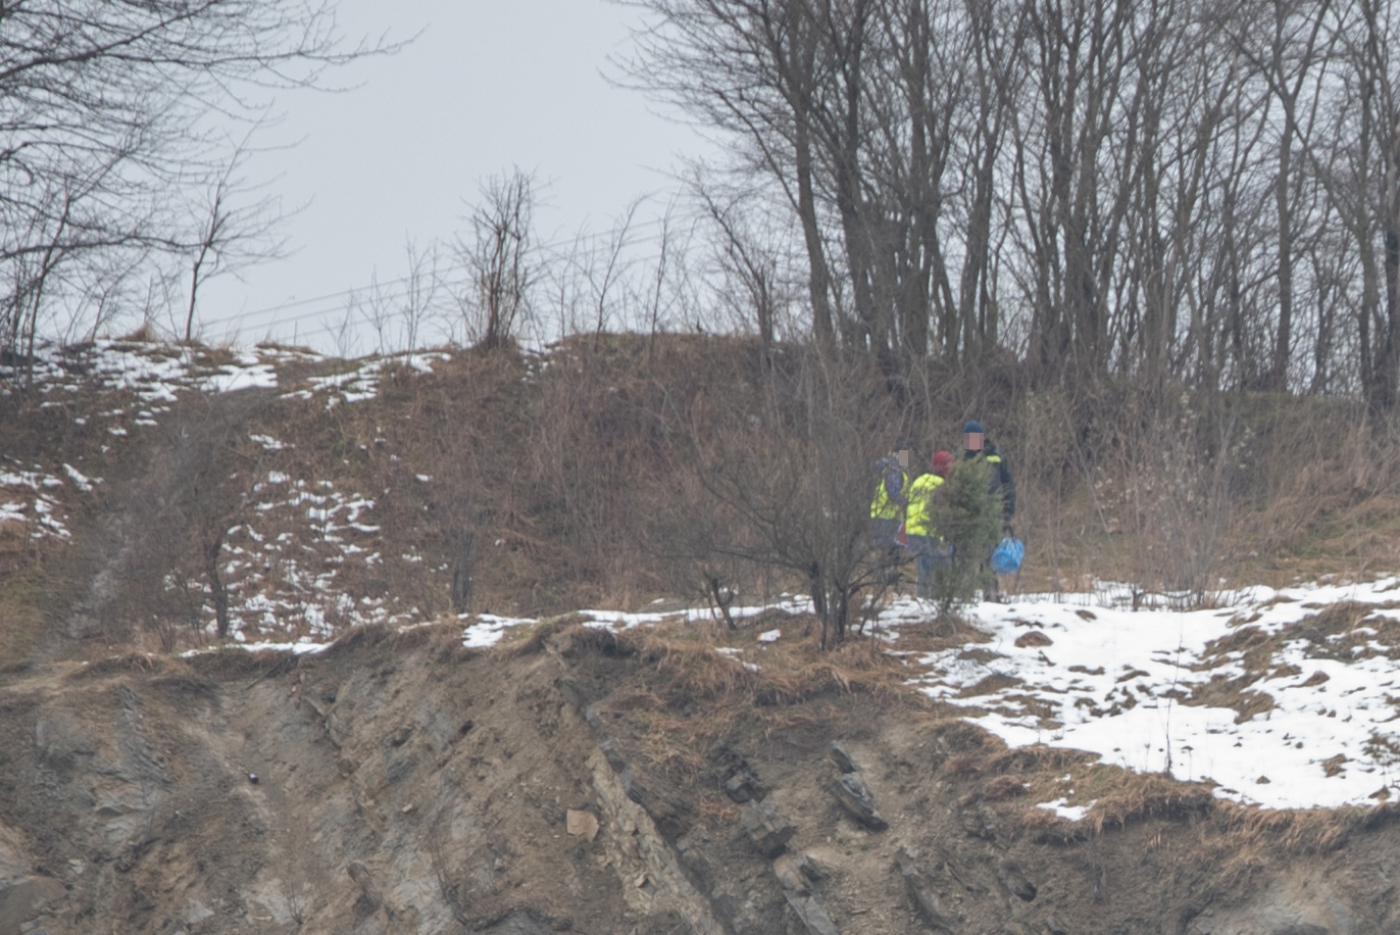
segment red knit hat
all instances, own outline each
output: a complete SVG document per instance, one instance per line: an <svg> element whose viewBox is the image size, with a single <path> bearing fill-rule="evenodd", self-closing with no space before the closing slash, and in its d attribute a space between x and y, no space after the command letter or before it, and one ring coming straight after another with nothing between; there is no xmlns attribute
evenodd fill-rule
<svg viewBox="0 0 1400 935"><path fill-rule="evenodd" d="M946 478L950 472L951 466L954 460L953 456L950 451L944 450L940 450L933 456L931 464L933 472L942 477Z"/></svg>

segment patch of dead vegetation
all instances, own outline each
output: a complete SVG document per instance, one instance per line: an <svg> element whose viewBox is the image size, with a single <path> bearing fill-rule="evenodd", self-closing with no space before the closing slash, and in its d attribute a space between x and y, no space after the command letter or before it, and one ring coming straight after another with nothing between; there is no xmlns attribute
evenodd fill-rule
<svg viewBox="0 0 1400 935"><path fill-rule="evenodd" d="M1208 784L1187 782L1155 774L1141 774L1107 766L1097 766L1076 790L1080 797L1089 797L1095 800L1086 817L1097 834L1107 827L1123 828L1129 824L1151 818L1164 818L1179 820L1206 815L1213 809L1216 801Z"/></svg>
<svg viewBox="0 0 1400 935"><path fill-rule="evenodd" d="M134 652L106 657L72 670L64 677L68 680L76 682L122 674L134 673L147 674L163 672L169 663L164 657ZM240 653L247 657L249 653Z"/></svg>

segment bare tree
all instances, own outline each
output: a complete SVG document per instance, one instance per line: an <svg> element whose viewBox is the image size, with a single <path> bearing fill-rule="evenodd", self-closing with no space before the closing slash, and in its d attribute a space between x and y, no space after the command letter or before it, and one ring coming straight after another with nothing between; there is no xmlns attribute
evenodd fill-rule
<svg viewBox="0 0 1400 935"><path fill-rule="evenodd" d="M1334 109L1323 137L1333 142L1310 150L1334 205L1356 263L1356 272L1344 279L1353 312L1360 391L1376 414L1395 406L1400 375L1400 85L1397 81L1397 58L1400 54L1400 22L1391 4L1375 0L1352 0L1341 5L1334 39L1341 46L1341 90L1352 106Z"/></svg>
<svg viewBox="0 0 1400 935"><path fill-rule="evenodd" d="M1282 115L1276 130L1274 175L1272 189L1277 229L1275 242L1278 297L1272 356L1263 380L1266 388L1278 390L1286 389L1292 355L1295 305L1295 270L1301 225L1305 219L1302 203L1309 180L1305 166L1296 165L1297 156L1308 145L1321 96L1317 91L1304 95L1304 89L1323 81L1334 33L1326 28L1331 12L1331 0L1263 0L1243 3L1233 18L1233 40L1278 105Z"/></svg>
<svg viewBox="0 0 1400 935"><path fill-rule="evenodd" d="M868 353L896 391L928 374L927 358L975 365L1007 350L1028 359L1032 380L1094 382L1116 375L1193 386L1324 393L1363 391L1379 413L1400 401L1400 107L1395 89L1397 27L1391 5L1371 0L764 0L632 0L652 16L628 71L636 85L675 103L734 143L731 162L706 178L700 206L721 254L753 284L760 255L785 268L806 265L807 330L817 344ZM752 191L746 210L785 209L785 222L746 230L722 191ZM777 231L800 230L796 249Z"/></svg>
<svg viewBox="0 0 1400 935"><path fill-rule="evenodd" d="M882 570L873 559L868 525L875 452L881 448L879 437L891 403L878 377L861 357L840 358L811 349L796 356L779 377L786 383L763 410L729 421L729 427L712 438L690 433L691 464L711 503L700 506L706 515L733 518L726 524L701 523L704 533L693 541L706 545L700 560L725 557L801 577L809 589L814 611L822 619L824 649L842 642L860 612L862 596L882 590L886 583Z"/></svg>
<svg viewBox="0 0 1400 935"><path fill-rule="evenodd" d="M251 148L252 137L266 122L260 118L233 148L224 165L204 194L203 210L188 249L189 287L183 330L184 341L192 341L200 289L209 280L223 274L233 274L255 262L274 259L285 255L285 241L276 237L275 230L283 219L278 198L269 194L254 198L256 186L250 185L242 173L255 150Z"/></svg>
<svg viewBox="0 0 1400 935"><path fill-rule="evenodd" d="M517 170L511 175L490 178L481 188L482 201L472 213L473 242L457 241L456 250L459 260L469 273L471 294L464 305L469 314L468 333L476 335L478 346L491 350L512 342L521 317L529 315L531 290L535 284L532 214L534 205L532 177Z"/></svg>
<svg viewBox="0 0 1400 935"><path fill-rule="evenodd" d="M778 280L777 260L767 245L749 231L750 219L744 216L741 206L743 195L721 204L700 180L692 182L692 189L719 235L717 246L722 274L733 281L735 288L722 290L721 296L742 295L745 311L749 313L760 340L765 362L771 361L776 332L776 320L783 300Z"/></svg>
<svg viewBox="0 0 1400 935"><path fill-rule="evenodd" d="M325 69L393 46L344 46L337 34L331 4L296 0L153 0L141 3L111 3L104 0L33 0L0 5L0 266L7 291L0 331L9 346L31 340L42 314L31 299L90 309L94 296L108 293L94 282L136 260L161 266L192 256L198 265L195 280L203 279L214 256L230 256L248 217L226 199L240 158L229 160L216 124L230 119L256 123L271 89L318 85ZM202 232L189 231L190 205L212 190L217 204ZM54 269L70 269L62 290L54 289Z"/></svg>
<svg viewBox="0 0 1400 935"><path fill-rule="evenodd" d="M656 15L659 26L638 37L639 58L628 67L638 85L685 107L703 121L719 127L742 141L743 169L757 169L771 178L800 222L808 267L808 290L813 334L826 347L836 341L832 270L828 257L830 233L821 215L819 186L822 182L820 111L825 107L824 60L825 27L816 4L803 0L647 0L639 4Z"/></svg>

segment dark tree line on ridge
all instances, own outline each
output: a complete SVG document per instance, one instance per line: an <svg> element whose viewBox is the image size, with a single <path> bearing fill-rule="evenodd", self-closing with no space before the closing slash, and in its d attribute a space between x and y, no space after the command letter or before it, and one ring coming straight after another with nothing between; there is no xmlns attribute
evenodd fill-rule
<svg viewBox="0 0 1400 935"><path fill-rule="evenodd" d="M730 163L696 183L724 287L685 316L721 331L737 312L766 345L787 337L867 352L894 384L912 383L927 362L974 367L1015 357L1039 383L1118 376L1202 389L1235 388L1363 398L1376 413L1394 408L1400 392L1400 23L1393 3L1368 0L634 0L652 19L629 64L632 80L732 142ZM257 107L237 89L315 83L320 69L373 50L340 46L329 7L199 1L122 5L26 0L0 9L0 348L22 353L41 329L46 307L81 311L76 339L123 312L160 307L187 339L195 326L197 289L211 274L277 250L268 225L273 206L250 195L241 173L244 155L207 118L222 109L256 122ZM519 315L547 314L521 297Z"/></svg>
<svg viewBox="0 0 1400 935"><path fill-rule="evenodd" d="M781 206L805 277L802 327L817 343L869 349L891 378L904 378L928 359L974 365L1006 350L1023 359L1040 380L1123 374L1203 388L1227 387L1363 397L1379 411L1397 402L1397 277L1400 273L1400 27L1395 4L1375 0L641 0L654 19L628 69L634 81L687 111L735 143L734 180L763 195L756 215ZM758 332L770 333L756 301Z"/></svg>

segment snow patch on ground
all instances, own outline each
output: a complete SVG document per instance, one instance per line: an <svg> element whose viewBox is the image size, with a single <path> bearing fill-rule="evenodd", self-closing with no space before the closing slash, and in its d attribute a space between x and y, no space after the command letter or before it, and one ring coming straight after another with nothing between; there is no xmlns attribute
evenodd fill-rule
<svg viewBox="0 0 1400 935"><path fill-rule="evenodd" d="M62 540L72 537L66 525L67 517L62 513L56 492L69 485L61 478L37 465L26 469L10 461L14 468L0 468L0 498L18 495L18 499L0 499L0 522L20 524L24 527L22 534L33 540L52 538ZM73 486L84 492L91 491L93 482L67 465L63 465Z"/></svg>
<svg viewBox="0 0 1400 935"><path fill-rule="evenodd" d="M1330 807L1362 803L1399 780L1400 649L1373 643L1361 657L1346 661L1316 657L1307 640L1287 638L1302 621L1341 601L1381 605L1396 599L1397 578L1349 586L1324 585L1286 589L1251 588L1231 595L1228 608L1186 612L1089 609L1055 602L1053 596L1022 596L1008 604L979 604L968 615L991 640L921 656L929 671L912 682L930 697L967 709L968 717L1014 746L1044 743L1098 753L1103 761L1143 772L1169 771L1179 779L1214 781L1216 796L1275 808ZM1224 680L1245 676L1242 654L1210 653L1210 644L1248 625L1281 640L1267 669L1288 674L1263 679L1250 688L1273 697L1273 708L1248 716L1233 709L1181 703L1213 679ZM912 617L907 601L896 601L884 615L890 623Z"/></svg>
<svg viewBox="0 0 1400 935"><path fill-rule="evenodd" d="M1325 608L1348 601L1377 606L1377 616L1393 612L1380 606L1400 599L1400 578L1355 585L1317 584L1287 589L1251 588L1220 595L1221 608L1183 612L1163 608L1131 611L1132 588L1112 585L1092 594L1020 595L1009 604L979 603L964 614L986 638L937 653L899 653L925 670L910 683L933 698L965 710L967 717L1014 746L1041 743L1090 751L1105 762L1141 772L1169 772L1179 779L1215 782L1218 797L1276 809L1368 805L1383 786L1400 792L1400 648L1371 640L1349 661L1317 657L1306 640L1288 638L1292 630ZM1247 718L1231 708L1182 703L1211 679L1228 680L1245 674L1239 654L1220 653L1212 643L1251 626L1280 645L1270 671L1298 673L1265 679L1250 689L1271 695L1274 707ZM714 619L712 608L695 608L674 612L579 611L588 626L619 629L653 625L667 619ZM936 619L930 603L898 596L879 611L875 628L896 652L900 627ZM483 615L465 620L464 646L493 646L517 627L535 625L537 620ZM809 612L811 603L803 596L787 595L772 604L730 609L739 619L775 607L791 613ZM1067 805L1067 800L1041 805L1071 820L1080 820L1091 805ZM1350 633L1365 639L1377 635L1375 626L1357 625ZM721 648L716 651L745 665L740 650Z"/></svg>

